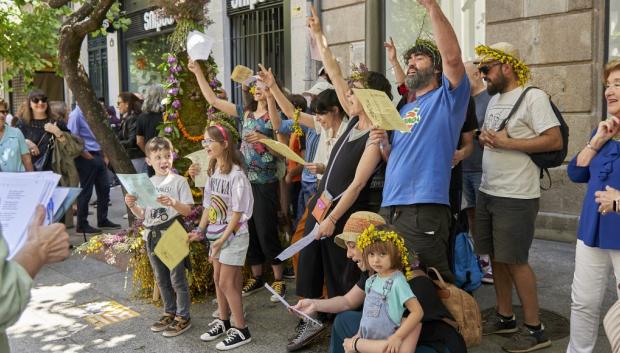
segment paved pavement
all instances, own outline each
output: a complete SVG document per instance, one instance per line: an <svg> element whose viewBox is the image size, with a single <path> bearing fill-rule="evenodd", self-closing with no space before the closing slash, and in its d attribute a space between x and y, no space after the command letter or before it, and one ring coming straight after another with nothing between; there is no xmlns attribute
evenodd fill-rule
<svg viewBox="0 0 620 353"><path fill-rule="evenodd" d="M35 280L31 301L18 323L8 330L12 352L28 353L41 352L69 352L73 353L98 352L132 353L139 352L215 352L215 343L204 343L198 339L211 321L211 314L215 307L211 302L211 295L205 303L191 305L193 328L177 338L167 338L150 332L149 325L160 316L160 309L148 303L131 298L131 276L122 269L108 265L94 258L75 255L63 262L44 268ZM538 276L541 307L568 318L570 310L570 288L574 263L574 245L570 244L536 240L532 247L531 262ZM267 291L261 291L246 299L248 316L247 320L253 336L253 343L233 351L241 353L252 352L285 353L285 343L296 323L296 318L286 313L280 304L269 303ZM88 302L114 300L138 312L139 316L97 329L89 325L83 318L83 311L77 307ZM500 345L508 338L496 336L484 337L481 345L469 350L473 353L501 352ZM115 187L112 191L113 205L110 209L110 218L117 223L124 222L120 189ZM484 286L475 293L482 309L492 307L494 300L493 286ZM601 325L595 353L611 352ZM568 337L554 341L552 347L540 352L554 353L565 352ZM323 337L320 341L302 352L327 352L327 337ZM604 303L605 308L610 307L616 292L611 282ZM82 235L71 234L71 242L76 245L82 241ZM293 283L289 282L289 291L293 291ZM296 301L289 295L289 302Z"/></svg>

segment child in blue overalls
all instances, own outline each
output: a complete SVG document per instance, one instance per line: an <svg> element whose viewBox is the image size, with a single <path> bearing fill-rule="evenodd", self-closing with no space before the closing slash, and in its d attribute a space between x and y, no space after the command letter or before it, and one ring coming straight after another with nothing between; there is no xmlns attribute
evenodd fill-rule
<svg viewBox="0 0 620 353"><path fill-rule="evenodd" d="M357 245L363 252L363 259L365 266L370 272L371 276L366 280L365 289L366 294L358 336L353 341L353 351L358 351L363 344L363 351L393 352L398 353L405 338L407 338L407 347L402 347L406 351L411 352L415 350L415 344L421 328L420 323L423 312L402 271L411 272L407 258L408 254L403 239L394 232L389 230L380 230L370 227L358 238ZM403 319L404 310L409 309L409 315ZM411 335L415 336L413 342Z"/></svg>

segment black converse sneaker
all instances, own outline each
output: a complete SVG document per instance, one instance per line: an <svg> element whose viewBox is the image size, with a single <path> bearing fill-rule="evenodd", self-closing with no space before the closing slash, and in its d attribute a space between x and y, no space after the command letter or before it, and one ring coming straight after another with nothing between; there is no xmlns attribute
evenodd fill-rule
<svg viewBox="0 0 620 353"><path fill-rule="evenodd" d="M226 333L226 330L225 325L223 321L219 319L217 319L212 321L209 325L210 327L208 331L200 336L201 341L208 341L206 342L212 341L216 339Z"/></svg>
<svg viewBox="0 0 620 353"><path fill-rule="evenodd" d="M249 278L244 284L242 291L242 296L245 297L256 292L256 291L260 290L264 288L264 283L262 279L250 278Z"/></svg>
<svg viewBox="0 0 620 353"><path fill-rule="evenodd" d="M233 327L226 332L227 336L223 341L218 343L215 348L219 350L230 350L241 346L251 342L252 339L248 328L238 329Z"/></svg>

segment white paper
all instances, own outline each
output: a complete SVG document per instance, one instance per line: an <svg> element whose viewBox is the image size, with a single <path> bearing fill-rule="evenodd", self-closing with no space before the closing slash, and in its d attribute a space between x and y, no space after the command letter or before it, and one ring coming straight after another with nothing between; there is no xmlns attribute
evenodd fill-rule
<svg viewBox="0 0 620 353"><path fill-rule="evenodd" d="M291 257L300 251L314 241L319 228L318 222L311 232L298 241L292 244L278 255L276 258L283 261Z"/></svg>
<svg viewBox="0 0 620 353"><path fill-rule="evenodd" d="M144 208L148 207L153 208L158 208L162 206L157 200L157 192L153 184L148 177L147 174L116 174L123 186L129 194L136 196L138 205Z"/></svg>
<svg viewBox="0 0 620 353"><path fill-rule="evenodd" d="M207 172L209 165L209 159L207 151L204 148L195 152L189 154L184 157L190 159L194 163L199 164L200 168L200 173L195 176L194 182L195 186L200 187L205 187L208 175L207 176Z"/></svg>
<svg viewBox="0 0 620 353"><path fill-rule="evenodd" d="M37 173L0 173L0 226L3 236L6 240L9 251L9 259L13 257L21 248L25 242L28 228L34 215L37 205L43 205L50 206L50 200L61 176L50 172L39 172ZM53 215L51 208L46 219L46 223L50 222Z"/></svg>
<svg viewBox="0 0 620 353"><path fill-rule="evenodd" d="M269 285L270 284L265 283L264 286L288 309L305 318L317 325L319 326L323 326L322 323L314 319L305 313L300 311L296 309L292 306Z"/></svg>
<svg viewBox="0 0 620 353"><path fill-rule="evenodd" d="M214 39L198 31L194 30L189 33L187 39L187 50L188 54L192 60L207 60L211 53L214 43Z"/></svg>

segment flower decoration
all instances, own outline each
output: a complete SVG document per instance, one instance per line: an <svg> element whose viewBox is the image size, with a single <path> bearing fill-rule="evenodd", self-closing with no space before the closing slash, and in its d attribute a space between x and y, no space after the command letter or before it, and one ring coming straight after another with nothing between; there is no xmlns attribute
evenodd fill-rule
<svg viewBox="0 0 620 353"><path fill-rule="evenodd" d="M294 110L293 119L293 124L292 128L294 133L301 137L304 135L299 123L299 118L301 111L301 109L297 108Z"/></svg>
<svg viewBox="0 0 620 353"><path fill-rule="evenodd" d="M364 88L368 88L369 69L363 62L358 65L353 65L351 70L351 74L348 80L349 86L353 86L353 82L361 82Z"/></svg>
<svg viewBox="0 0 620 353"><path fill-rule="evenodd" d="M371 244L378 241L385 242L390 242L394 243L399 251L406 278L409 280L413 278L413 274L408 257L409 253L405 245L403 238L393 231L376 230L375 225L371 225L357 238L356 247L362 251Z"/></svg>
<svg viewBox="0 0 620 353"><path fill-rule="evenodd" d="M481 57L481 63L491 60L495 60L505 64L511 65L518 78L518 82L520 86L524 86L530 78L531 73L529 67L521 60L511 55L499 50L490 47L485 45L478 45L475 49L476 54Z"/></svg>

